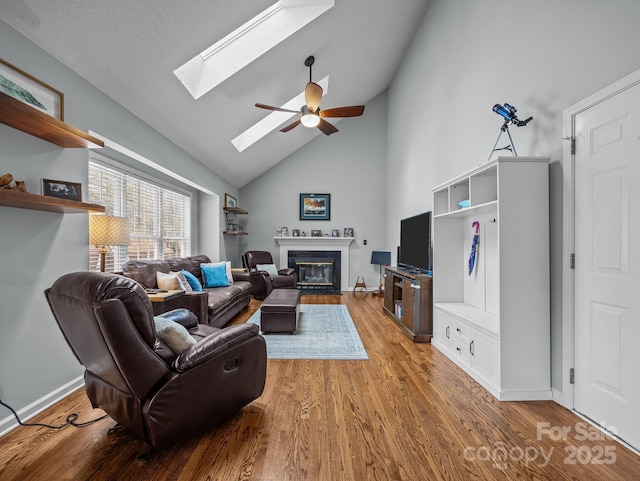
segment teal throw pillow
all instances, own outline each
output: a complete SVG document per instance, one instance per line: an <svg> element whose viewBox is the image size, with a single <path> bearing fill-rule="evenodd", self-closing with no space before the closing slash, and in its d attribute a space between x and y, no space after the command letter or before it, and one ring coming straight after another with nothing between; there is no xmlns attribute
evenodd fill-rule
<svg viewBox="0 0 640 481"><path fill-rule="evenodd" d="M226 267L223 263L219 265L211 265L201 264L200 267L203 275L204 283L204 288L219 287L224 287L230 285L227 275L226 271Z"/></svg>
<svg viewBox="0 0 640 481"><path fill-rule="evenodd" d="M200 282L195 275L188 271L183 269L181 272L184 275L194 292L201 292L203 288Z"/></svg>

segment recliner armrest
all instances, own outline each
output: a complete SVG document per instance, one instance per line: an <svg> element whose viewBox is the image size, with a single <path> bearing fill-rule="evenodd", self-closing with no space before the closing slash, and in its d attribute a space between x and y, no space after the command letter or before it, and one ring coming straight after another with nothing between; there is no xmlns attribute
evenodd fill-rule
<svg viewBox="0 0 640 481"><path fill-rule="evenodd" d="M186 308L178 308L166 312L159 315L159 317L163 317L169 319L182 325L187 329L191 329L198 326L198 320L197 316Z"/></svg>
<svg viewBox="0 0 640 481"><path fill-rule="evenodd" d="M245 281L250 282L250 273L246 271L240 272L238 272L232 271L232 276L234 281Z"/></svg>
<svg viewBox="0 0 640 481"><path fill-rule="evenodd" d="M252 337L259 335L259 329L257 325L250 323L244 323L225 328L202 339L182 352L176 359L173 364L175 369L179 372L184 372L209 360L220 355Z"/></svg>
<svg viewBox="0 0 640 481"><path fill-rule="evenodd" d="M184 295L165 301L164 306L167 311L175 309L183 308L187 309L195 314L199 323L208 324L208 292L204 291L198 292L186 292ZM160 312L156 312L158 308L156 304L154 304L154 313L159 316Z"/></svg>
<svg viewBox="0 0 640 481"><path fill-rule="evenodd" d="M295 269L291 268L284 268L278 270L279 275L293 276L295 273Z"/></svg>

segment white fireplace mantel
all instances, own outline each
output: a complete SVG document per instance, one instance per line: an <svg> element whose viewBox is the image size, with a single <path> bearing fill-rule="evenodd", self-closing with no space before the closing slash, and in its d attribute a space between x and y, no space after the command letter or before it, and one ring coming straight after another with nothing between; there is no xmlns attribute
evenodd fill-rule
<svg viewBox="0 0 640 481"><path fill-rule="evenodd" d="M288 252L292 250L324 251L327 250L340 251L341 255L341 291L347 290L351 284L349 279L350 253L350 244L354 241L355 237L273 237L279 245L280 265L280 269L288 267Z"/></svg>

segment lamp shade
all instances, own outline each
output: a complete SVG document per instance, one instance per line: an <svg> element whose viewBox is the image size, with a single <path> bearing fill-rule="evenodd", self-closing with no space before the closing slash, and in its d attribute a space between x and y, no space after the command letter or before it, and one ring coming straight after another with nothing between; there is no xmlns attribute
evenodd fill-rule
<svg viewBox="0 0 640 481"><path fill-rule="evenodd" d="M372 251L371 264L378 265L390 265L391 261L391 251Z"/></svg>
<svg viewBox="0 0 640 481"><path fill-rule="evenodd" d="M129 230L127 218L103 215L89 215L89 243L98 246L120 246L129 245Z"/></svg>

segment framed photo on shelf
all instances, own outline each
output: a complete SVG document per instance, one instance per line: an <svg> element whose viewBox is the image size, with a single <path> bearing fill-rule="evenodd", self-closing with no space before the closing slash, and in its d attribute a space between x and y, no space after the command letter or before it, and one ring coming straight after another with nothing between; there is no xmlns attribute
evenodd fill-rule
<svg viewBox="0 0 640 481"><path fill-rule="evenodd" d="M346 227L345 229L344 227L344 237L354 237L354 229L350 227Z"/></svg>
<svg viewBox="0 0 640 481"><path fill-rule="evenodd" d="M81 183L47 179L42 179L42 195L52 197L82 202L81 187Z"/></svg>
<svg viewBox="0 0 640 481"><path fill-rule="evenodd" d="M59 120L64 122L64 97L63 93L0 58L0 92L18 100L23 103Z"/></svg>
<svg viewBox="0 0 640 481"><path fill-rule="evenodd" d="M229 194L225 192L224 207L227 208L234 208L238 206L237 203L237 199Z"/></svg>
<svg viewBox="0 0 640 481"><path fill-rule="evenodd" d="M300 193L300 220L330 220L330 194L312 194Z"/></svg>

